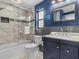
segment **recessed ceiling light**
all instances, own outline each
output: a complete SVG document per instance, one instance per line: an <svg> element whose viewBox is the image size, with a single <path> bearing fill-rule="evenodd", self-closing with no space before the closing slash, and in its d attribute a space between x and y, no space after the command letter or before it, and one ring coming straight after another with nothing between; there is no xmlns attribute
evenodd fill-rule
<svg viewBox="0 0 79 59"><path fill-rule="evenodd" d="M21 0L11 0L12 2L20 4L18 3L21 3Z"/></svg>
<svg viewBox="0 0 79 59"><path fill-rule="evenodd" d="M66 0L52 0L52 4L59 3L64 1Z"/></svg>
<svg viewBox="0 0 79 59"><path fill-rule="evenodd" d="M58 0L58 2L63 2L65 0Z"/></svg>
<svg viewBox="0 0 79 59"><path fill-rule="evenodd" d="M69 2L71 0L65 0Z"/></svg>
<svg viewBox="0 0 79 59"><path fill-rule="evenodd" d="M55 4L57 2L53 1L52 0L52 4Z"/></svg>

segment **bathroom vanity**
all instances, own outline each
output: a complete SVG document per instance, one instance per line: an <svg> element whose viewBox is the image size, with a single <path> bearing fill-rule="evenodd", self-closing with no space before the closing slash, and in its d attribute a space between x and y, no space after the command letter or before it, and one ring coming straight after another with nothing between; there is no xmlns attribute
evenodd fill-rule
<svg viewBox="0 0 79 59"><path fill-rule="evenodd" d="M37 33L38 33L38 34L35 35L38 35L40 33L37 32L43 33L43 32L47 33L42 37L44 44L43 42L44 48L43 46L44 52L43 50L44 55L44 59L79 59L79 37L78 38L79 34L78 34L79 32L79 0L63 0L63 2L54 4L51 4L51 0L44 0L44 1L35 6L35 33ZM42 16L43 14L43 20L38 21L40 20L39 19L40 11L43 11ZM53 32L59 32L56 34L57 33L53 33L53 35L50 35L49 31L50 33L50 31ZM52 29L47 31L46 31L48 27L48 29ZM40 30L40 27L42 27L42 30ZM56 27L58 28L53 28ZM77 25L78 27L76 27ZM74 31L74 35L73 33ZM72 33L69 33L70 32Z"/></svg>
<svg viewBox="0 0 79 59"><path fill-rule="evenodd" d="M75 37L71 36L73 37L63 36L58 36L54 35L56 36L50 35L45 35L44 37L43 35L43 40L44 44L43 42L44 48L43 46L44 51L43 49L44 57L43 59L79 59L79 38L74 36Z"/></svg>

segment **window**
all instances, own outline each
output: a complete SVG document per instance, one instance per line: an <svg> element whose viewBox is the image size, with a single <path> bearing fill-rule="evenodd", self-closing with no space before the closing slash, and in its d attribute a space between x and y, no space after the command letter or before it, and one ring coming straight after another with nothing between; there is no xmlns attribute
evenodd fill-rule
<svg viewBox="0 0 79 59"><path fill-rule="evenodd" d="M44 19L44 11L40 11L39 14L39 20Z"/></svg>
<svg viewBox="0 0 79 59"><path fill-rule="evenodd" d="M52 3L52 4L61 3L59 2L64 2L66 0L53 0Z"/></svg>
<svg viewBox="0 0 79 59"><path fill-rule="evenodd" d="M39 21L39 28L45 27L44 26L44 9L43 11L39 11L39 19L38 17Z"/></svg>
<svg viewBox="0 0 79 59"><path fill-rule="evenodd" d="M54 14L54 21L61 21L62 17L61 18L62 14L62 10L56 10L58 11L54 11L53 16Z"/></svg>

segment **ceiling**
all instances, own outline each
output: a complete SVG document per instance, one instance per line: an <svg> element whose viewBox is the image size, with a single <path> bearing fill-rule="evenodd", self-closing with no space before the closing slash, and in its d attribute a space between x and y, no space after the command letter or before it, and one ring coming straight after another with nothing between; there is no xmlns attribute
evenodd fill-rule
<svg viewBox="0 0 79 59"><path fill-rule="evenodd" d="M28 10L33 7L37 4L43 1L44 0L19 0L22 2L18 3L13 2L10 0L0 0L0 1L12 4L17 6L18 7L19 7L23 9Z"/></svg>

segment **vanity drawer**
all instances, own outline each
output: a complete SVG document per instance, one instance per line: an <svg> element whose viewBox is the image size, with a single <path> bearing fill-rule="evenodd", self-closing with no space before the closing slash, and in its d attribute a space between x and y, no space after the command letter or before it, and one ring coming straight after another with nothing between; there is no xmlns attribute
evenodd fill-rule
<svg viewBox="0 0 79 59"><path fill-rule="evenodd" d="M61 54L60 59L78 59L78 48L69 46L67 45L60 45L61 49Z"/></svg>

